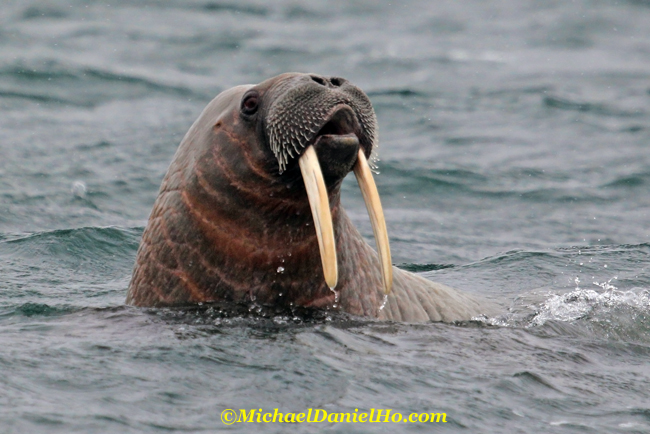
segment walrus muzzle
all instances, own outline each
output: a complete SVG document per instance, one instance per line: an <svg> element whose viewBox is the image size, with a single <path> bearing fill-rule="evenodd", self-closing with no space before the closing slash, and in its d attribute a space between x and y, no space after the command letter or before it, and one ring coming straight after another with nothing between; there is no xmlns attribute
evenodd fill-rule
<svg viewBox="0 0 650 434"><path fill-rule="evenodd" d="M378 192L366 156L376 144L376 118L371 105L365 94L342 79L327 79L312 75L313 82L299 88L293 88L284 95L270 108L267 129L269 144L278 161L280 175L284 172L293 158L297 156L311 210L320 251L323 272L327 285L334 290L338 281L338 270L335 238L325 178L342 179L352 168L359 184L370 218L381 263L384 292L388 295L392 286L393 274L390 250L385 219ZM325 155L325 177L318 155ZM351 150L357 150L356 154L347 155Z"/></svg>

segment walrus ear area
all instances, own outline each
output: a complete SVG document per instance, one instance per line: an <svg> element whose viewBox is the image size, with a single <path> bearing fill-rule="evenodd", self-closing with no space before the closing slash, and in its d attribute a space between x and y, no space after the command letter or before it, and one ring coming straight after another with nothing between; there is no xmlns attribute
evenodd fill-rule
<svg viewBox="0 0 650 434"><path fill-rule="evenodd" d="M250 90L244 94L241 100L240 112L245 119L250 120L258 112L260 101L260 97L259 93L255 90Z"/></svg>

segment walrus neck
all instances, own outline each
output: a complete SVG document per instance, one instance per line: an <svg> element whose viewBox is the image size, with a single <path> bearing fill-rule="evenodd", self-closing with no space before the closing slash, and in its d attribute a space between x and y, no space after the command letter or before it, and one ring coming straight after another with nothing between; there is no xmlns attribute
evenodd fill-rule
<svg viewBox="0 0 650 434"><path fill-rule="evenodd" d="M189 220L187 224L173 224L187 233L183 238L196 245L196 250L202 252L210 251L210 266L220 278L209 284L211 295L214 299L255 300L260 302L308 305L313 301L334 295L324 283L319 248L309 203L302 185L289 186L272 183L256 190L245 191L240 184L221 184L218 193L212 194L208 185L197 177L197 181L189 183L181 192L180 214L185 214ZM340 206L340 189L334 186L330 191L329 198L335 233L345 230L347 219ZM197 273L196 279L201 279L207 272Z"/></svg>

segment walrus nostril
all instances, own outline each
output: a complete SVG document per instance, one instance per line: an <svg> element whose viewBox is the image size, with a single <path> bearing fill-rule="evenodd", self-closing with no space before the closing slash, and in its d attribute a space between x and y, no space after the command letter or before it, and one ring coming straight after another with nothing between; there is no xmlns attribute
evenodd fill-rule
<svg viewBox="0 0 650 434"><path fill-rule="evenodd" d="M321 85L326 86L326 81L324 78L314 75L312 75L310 76L313 81Z"/></svg>
<svg viewBox="0 0 650 434"><path fill-rule="evenodd" d="M343 84L344 80L338 77L334 77L330 79L330 83L335 87L339 87Z"/></svg>

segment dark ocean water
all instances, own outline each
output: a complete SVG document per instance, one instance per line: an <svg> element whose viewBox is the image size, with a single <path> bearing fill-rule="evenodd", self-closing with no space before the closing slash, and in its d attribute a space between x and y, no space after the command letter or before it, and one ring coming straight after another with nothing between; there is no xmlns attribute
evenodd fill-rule
<svg viewBox="0 0 650 434"><path fill-rule="evenodd" d="M266 432L409 432L526 433L537 432L650 433L650 46L650 1L614 1L402 2L370 1L159 1L3 0L0 10L0 433L180 432ZM426 277L493 300L503 306L502 316L464 324L393 324L337 316L300 320L281 314L223 316L218 310L144 310L123 306L138 242L161 180L181 138L209 100L232 85L256 82L289 70L344 76L369 93L380 124L379 174L376 178L385 208L395 263ZM311 407L337 412L386 408L401 412L447 412L447 424L348 424L224 426L219 417L225 407L301 412ZM342 199L356 225L370 241L373 234L355 181L347 179Z"/></svg>

